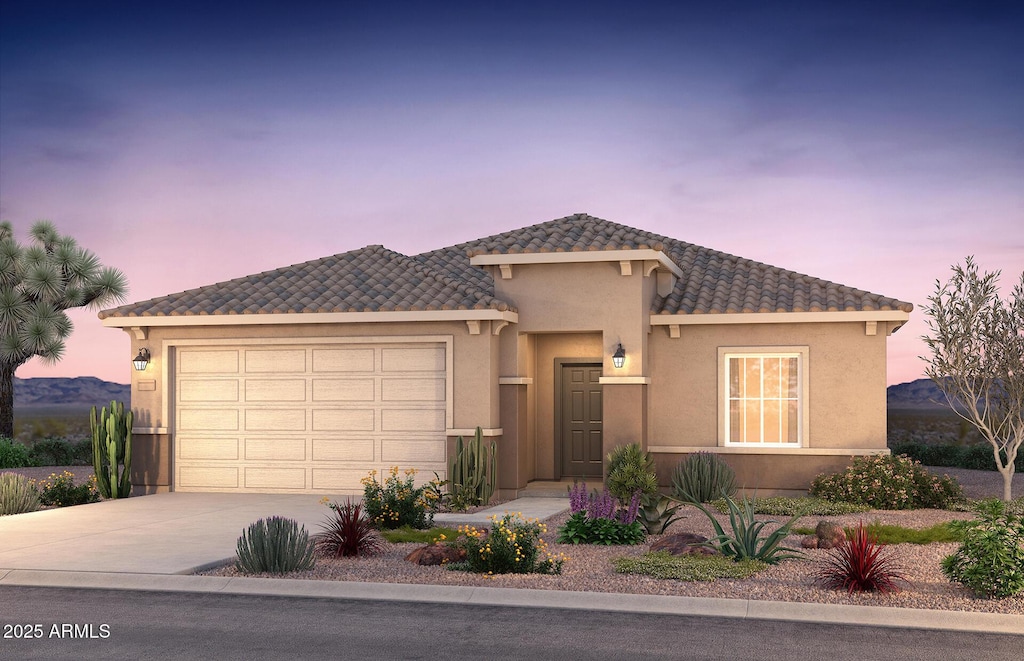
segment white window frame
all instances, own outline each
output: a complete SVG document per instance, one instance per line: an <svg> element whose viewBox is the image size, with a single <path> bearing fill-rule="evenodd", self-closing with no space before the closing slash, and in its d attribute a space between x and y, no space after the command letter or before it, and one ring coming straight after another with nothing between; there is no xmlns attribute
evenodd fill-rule
<svg viewBox="0 0 1024 661"><path fill-rule="evenodd" d="M807 448L808 428L808 362L809 350L807 346L761 346L759 347L718 347L719 405L718 445L725 447L748 448ZM797 442L766 443L762 442L730 442L731 422L729 400L729 358L781 358L797 358L797 391L798 395Z"/></svg>

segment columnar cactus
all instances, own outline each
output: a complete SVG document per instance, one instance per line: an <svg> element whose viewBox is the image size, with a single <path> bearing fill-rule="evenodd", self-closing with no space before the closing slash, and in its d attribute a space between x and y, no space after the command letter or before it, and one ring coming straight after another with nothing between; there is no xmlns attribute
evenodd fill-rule
<svg viewBox="0 0 1024 661"><path fill-rule="evenodd" d="M468 490L475 504L487 504L493 495L497 478L497 459L496 444L492 441L489 449L483 445L482 430L477 426L474 439L466 443L461 436L457 437L455 452L449 464L449 489L453 495L464 489Z"/></svg>
<svg viewBox="0 0 1024 661"><path fill-rule="evenodd" d="M104 406L98 417L96 407L91 407L90 422L92 436L94 469L97 480L97 489L104 498L122 498L130 496L131 490L130 474L131 464L131 433L133 418L131 410L125 411L123 403L112 401L109 412Z"/></svg>

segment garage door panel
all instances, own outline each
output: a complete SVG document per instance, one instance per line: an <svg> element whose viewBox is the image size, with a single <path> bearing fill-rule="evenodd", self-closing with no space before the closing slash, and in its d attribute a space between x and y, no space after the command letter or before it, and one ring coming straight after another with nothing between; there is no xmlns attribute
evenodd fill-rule
<svg viewBox="0 0 1024 661"><path fill-rule="evenodd" d="M312 489L319 491L350 491L355 490L362 491L363 487L361 480L368 475L370 469L318 468L312 468Z"/></svg>
<svg viewBox="0 0 1024 661"><path fill-rule="evenodd" d="M445 427L445 411L438 409L398 409L392 410L386 409L381 411L381 431L443 431Z"/></svg>
<svg viewBox="0 0 1024 661"><path fill-rule="evenodd" d="M184 431L239 431L239 411L235 409L198 409L184 408L179 410L179 430Z"/></svg>
<svg viewBox="0 0 1024 661"><path fill-rule="evenodd" d="M179 436L177 440L178 446L178 458L186 460L237 460L239 456L239 439L231 437L217 437L207 438L201 437Z"/></svg>
<svg viewBox="0 0 1024 661"><path fill-rule="evenodd" d="M306 431L306 409L256 409L250 408L245 411L245 431Z"/></svg>
<svg viewBox="0 0 1024 661"><path fill-rule="evenodd" d="M375 379L319 379L313 379L313 402L328 402L335 401L339 402L352 401L375 401Z"/></svg>
<svg viewBox="0 0 1024 661"><path fill-rule="evenodd" d="M445 461L446 439L435 440L383 439L381 447L381 460L385 462L400 465L407 465L411 463L434 462L441 462Z"/></svg>
<svg viewBox="0 0 1024 661"><path fill-rule="evenodd" d="M306 489L306 469L301 467L291 468L281 468L271 467L265 468L245 467L244 472L244 484L247 489L286 489L293 490Z"/></svg>
<svg viewBox="0 0 1024 661"><path fill-rule="evenodd" d="M381 349L381 356L382 372L421 372L426 371L443 372L445 368L445 355L443 347L396 347Z"/></svg>
<svg viewBox="0 0 1024 661"><path fill-rule="evenodd" d="M375 411L371 409L314 409L313 414L313 431L375 431Z"/></svg>
<svg viewBox="0 0 1024 661"><path fill-rule="evenodd" d="M236 374L239 370L239 350L192 350L185 352L179 352L177 371L181 374Z"/></svg>
<svg viewBox="0 0 1024 661"><path fill-rule="evenodd" d="M375 372L375 350L371 348L341 348L337 349L313 349L313 372L338 372L342 373Z"/></svg>
<svg viewBox="0 0 1024 661"><path fill-rule="evenodd" d="M246 373L272 373L305 372L306 366L306 353L305 349L275 350L260 349L256 350L250 349L245 351L245 359Z"/></svg>
<svg viewBox="0 0 1024 661"><path fill-rule="evenodd" d="M244 456L245 460L294 461L304 461L306 457L306 438L246 438Z"/></svg>
<svg viewBox="0 0 1024 661"><path fill-rule="evenodd" d="M227 380L221 379L217 380L205 379L182 379L179 384L178 396L180 402L237 402L239 398L239 383L236 379Z"/></svg>
<svg viewBox="0 0 1024 661"><path fill-rule="evenodd" d="M375 443L373 439L342 439L334 438L330 439L314 438L312 442L312 458L314 462L358 461L363 462L374 462L374 449Z"/></svg>
<svg viewBox="0 0 1024 661"><path fill-rule="evenodd" d="M245 384L245 398L247 402L273 402L277 401L302 402L306 401L306 381L302 379L246 379Z"/></svg>
<svg viewBox="0 0 1024 661"><path fill-rule="evenodd" d="M239 469L235 467L198 466L184 465L178 468L176 486L199 489L236 489L240 486L239 481Z"/></svg>
<svg viewBox="0 0 1024 661"><path fill-rule="evenodd" d="M381 397L383 401L429 401L434 402L445 401L445 380L441 378L421 378L417 379L385 378L382 380Z"/></svg>
<svg viewBox="0 0 1024 661"><path fill-rule="evenodd" d="M254 342L247 346L185 347L176 350L173 364L178 367L174 382L174 489L188 491L312 493L362 493L362 481L372 469L385 476L392 466L417 470L416 484L426 484L438 473L444 479L446 472L448 376L445 344L405 341L311 346L279 345Z"/></svg>

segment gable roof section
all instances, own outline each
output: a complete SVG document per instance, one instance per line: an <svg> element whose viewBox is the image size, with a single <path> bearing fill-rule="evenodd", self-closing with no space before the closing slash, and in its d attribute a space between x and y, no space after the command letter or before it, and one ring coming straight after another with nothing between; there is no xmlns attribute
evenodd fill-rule
<svg viewBox="0 0 1024 661"><path fill-rule="evenodd" d="M895 311L910 313L913 304L765 264L608 221L582 213L422 254L415 258L433 269L443 271L493 293L493 284L486 272L469 264L476 255L516 255L534 253L570 253L621 250L654 250L663 252L683 271L671 293L655 300L651 313L661 315L718 314L772 312Z"/></svg>
<svg viewBox="0 0 1024 661"><path fill-rule="evenodd" d="M357 250L102 311L99 318L127 317L269 314L482 310L511 311L512 307L462 280L431 271L412 258L376 245Z"/></svg>

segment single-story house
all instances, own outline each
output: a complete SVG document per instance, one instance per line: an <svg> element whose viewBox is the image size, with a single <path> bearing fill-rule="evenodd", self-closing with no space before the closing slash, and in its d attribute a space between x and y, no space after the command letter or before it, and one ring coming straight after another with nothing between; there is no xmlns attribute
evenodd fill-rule
<svg viewBox="0 0 1024 661"><path fill-rule="evenodd" d="M141 358L132 379L133 482L137 492L178 491L309 493L361 493L360 480L371 470L417 468L421 477L444 476L456 437L480 429L498 448L499 494L510 497L530 482L576 477L600 479L605 455L618 444L638 442L655 456L663 485L684 456L699 451L718 453L736 470L739 485L769 493L805 490L815 475L845 467L853 456L886 452L886 337L907 322L912 304L582 214L578 214L408 257L377 245L103 311L102 323L130 333L132 355Z"/></svg>

